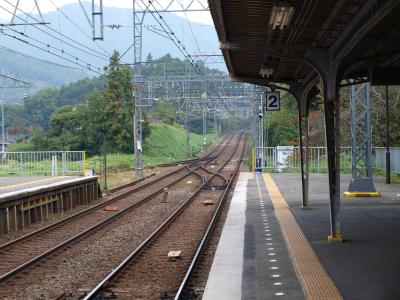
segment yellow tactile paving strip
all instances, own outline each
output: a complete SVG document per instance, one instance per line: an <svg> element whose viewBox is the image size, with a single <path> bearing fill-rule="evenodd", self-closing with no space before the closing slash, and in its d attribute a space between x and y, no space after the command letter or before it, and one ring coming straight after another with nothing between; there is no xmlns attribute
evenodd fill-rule
<svg viewBox="0 0 400 300"><path fill-rule="evenodd" d="M296 273L301 283L307 299L320 300L325 299L330 300L339 299L343 299L340 293L334 283L325 270L312 248L296 220L290 211L287 203L277 186L269 174L262 174L272 202L275 209L275 214L280 224L292 261Z"/></svg>

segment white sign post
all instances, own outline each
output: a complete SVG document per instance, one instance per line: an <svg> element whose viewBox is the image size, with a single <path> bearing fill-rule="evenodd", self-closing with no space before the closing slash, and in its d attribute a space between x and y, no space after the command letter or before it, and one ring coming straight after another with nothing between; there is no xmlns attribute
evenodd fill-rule
<svg viewBox="0 0 400 300"><path fill-rule="evenodd" d="M266 97L266 110L269 111L279 111L280 109L280 92L267 92Z"/></svg>

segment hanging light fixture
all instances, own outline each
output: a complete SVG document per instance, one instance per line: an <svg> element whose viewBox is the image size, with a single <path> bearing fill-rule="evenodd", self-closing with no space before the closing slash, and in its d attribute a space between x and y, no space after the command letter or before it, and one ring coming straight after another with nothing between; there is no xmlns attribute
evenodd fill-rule
<svg viewBox="0 0 400 300"><path fill-rule="evenodd" d="M266 63L263 63L260 70L260 75L264 78L270 78L273 74L273 70L272 66Z"/></svg>
<svg viewBox="0 0 400 300"><path fill-rule="evenodd" d="M292 7L291 3L282 1L278 1L274 6L271 14L270 21L269 23L273 30L277 29L278 27L281 31L284 27L286 27L290 24L293 17L295 11L293 5Z"/></svg>

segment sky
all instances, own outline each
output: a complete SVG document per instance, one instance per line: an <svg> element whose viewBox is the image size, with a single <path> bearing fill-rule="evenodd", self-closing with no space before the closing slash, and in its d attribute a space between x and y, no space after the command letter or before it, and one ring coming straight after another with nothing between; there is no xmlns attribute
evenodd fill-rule
<svg viewBox="0 0 400 300"><path fill-rule="evenodd" d="M42 13L44 13L57 10L53 3L59 7L71 3L78 3L78 0L36 0ZM211 17L209 12L188 12L186 15L190 21L209 25L213 24ZM106 7L132 8L133 0L103 0L104 12L106 14ZM28 12L37 13L34 0L20 0L19 7L22 10ZM18 0L0 0L0 5L10 11L13 11L14 7ZM173 0L172 9L179 9L183 6L187 6L193 0ZM9 21L11 18L11 14L0 8L0 18ZM200 8L202 4L207 4L207 0L195 0L192 8ZM157 0L164 7L169 4L172 0ZM179 15L185 17L184 13L176 13ZM88 1L82 0L82 2L91 2L93 1ZM143 2L147 4L147 0L143 0ZM95 0L97 4L101 1ZM140 4L142 0L137 1ZM159 9L160 5L156 8ZM89 14L92 12L86 12Z"/></svg>

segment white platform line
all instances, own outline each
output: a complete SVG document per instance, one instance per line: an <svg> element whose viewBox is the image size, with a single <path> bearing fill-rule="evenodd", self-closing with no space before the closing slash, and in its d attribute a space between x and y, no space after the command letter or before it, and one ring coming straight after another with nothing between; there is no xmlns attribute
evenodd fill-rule
<svg viewBox="0 0 400 300"><path fill-rule="evenodd" d="M247 187L248 179L253 178L253 173L241 172L239 176L234 192L219 242L203 295L203 300L241 300L242 293L241 289L242 285L243 254L244 250L244 234L246 218L246 209Z"/></svg>

